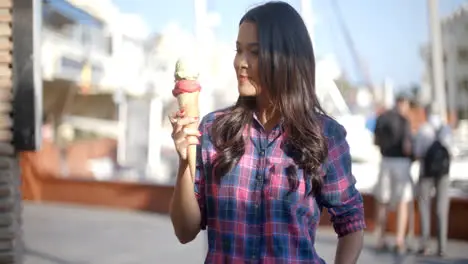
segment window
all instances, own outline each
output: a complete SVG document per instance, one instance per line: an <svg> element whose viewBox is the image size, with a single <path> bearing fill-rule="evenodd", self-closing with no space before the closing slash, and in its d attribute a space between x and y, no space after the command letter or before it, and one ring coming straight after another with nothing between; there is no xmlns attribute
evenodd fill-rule
<svg viewBox="0 0 468 264"><path fill-rule="evenodd" d="M460 81L458 85L459 90L463 91L468 92L468 79L466 79L461 81Z"/></svg>
<svg viewBox="0 0 468 264"><path fill-rule="evenodd" d="M83 63L79 61L65 57L61 57L61 73L64 77L69 78L73 80L75 80L80 76L82 68L83 68Z"/></svg>
<svg viewBox="0 0 468 264"><path fill-rule="evenodd" d="M105 39L105 47L107 54L112 55L113 51L113 40L112 36L107 36Z"/></svg>
<svg viewBox="0 0 468 264"><path fill-rule="evenodd" d="M100 65L94 64L96 65L92 65L92 76L93 82L97 83L100 82L104 75L104 70L102 66Z"/></svg>
<svg viewBox="0 0 468 264"><path fill-rule="evenodd" d="M75 60L69 58L63 57L61 61L63 67L69 67L74 68L80 70L81 70L82 66L82 63Z"/></svg>
<svg viewBox="0 0 468 264"><path fill-rule="evenodd" d="M110 54L110 46L112 45L111 38L102 28L86 25L80 25L81 29L79 38L80 44L85 47L89 48L96 51L102 52L108 55Z"/></svg>
<svg viewBox="0 0 468 264"><path fill-rule="evenodd" d="M88 27L83 27L82 35L81 36L81 40L82 44L86 47L90 46L92 43L92 35Z"/></svg>
<svg viewBox="0 0 468 264"><path fill-rule="evenodd" d="M457 53L458 61L461 63L468 63L468 47L462 47L464 48L459 48Z"/></svg>
<svg viewBox="0 0 468 264"><path fill-rule="evenodd" d="M458 111L457 115L459 119L468 119L468 110L466 109L458 109Z"/></svg>
<svg viewBox="0 0 468 264"><path fill-rule="evenodd" d="M83 63L80 62L69 58L63 57L61 60L61 65L64 69L65 68L78 71L78 72L81 71L82 67L83 67Z"/></svg>
<svg viewBox="0 0 468 264"><path fill-rule="evenodd" d="M43 26L57 33L64 35L70 36L72 35L71 30L75 24L74 25L74 21L53 10L46 10L48 11L44 11Z"/></svg>

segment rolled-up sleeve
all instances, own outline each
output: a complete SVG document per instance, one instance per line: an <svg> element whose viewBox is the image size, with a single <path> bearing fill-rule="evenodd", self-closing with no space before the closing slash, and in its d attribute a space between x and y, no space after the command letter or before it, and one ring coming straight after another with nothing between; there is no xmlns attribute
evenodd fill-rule
<svg viewBox="0 0 468 264"><path fill-rule="evenodd" d="M346 140L346 130L336 122L328 138L328 147L329 151L327 161L324 167L325 171L323 179L323 186L322 191L319 197L319 201L320 205L326 207L330 215L335 231L339 237L365 229L365 220L362 196L355 186L356 182L354 175L353 177L351 166L352 166L351 157L348 144Z"/></svg>
<svg viewBox="0 0 468 264"><path fill-rule="evenodd" d="M207 155L203 149L206 144L207 136L207 131L205 119L199 124L199 131L203 134L200 138L200 143L197 147L196 168L196 173L194 181L194 190L197 201L200 209L201 217L200 228L205 231L207 222L206 219L206 191L205 193L206 185L206 168L204 160L204 155Z"/></svg>

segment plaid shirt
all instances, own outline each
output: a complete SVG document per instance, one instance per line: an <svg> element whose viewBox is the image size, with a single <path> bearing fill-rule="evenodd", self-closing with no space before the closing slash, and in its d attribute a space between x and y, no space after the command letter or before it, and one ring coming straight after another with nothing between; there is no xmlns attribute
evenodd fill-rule
<svg viewBox="0 0 468 264"><path fill-rule="evenodd" d="M297 191L286 195L290 189L285 170L289 166L294 164L293 158L288 157L280 147L284 139L281 126L277 127L267 134L256 118L250 129L245 129L244 136L251 139L246 141L245 153L233 170L221 178L220 183L216 183L211 174L216 153L210 137L212 124L216 116L224 112L214 112L204 117L200 124L201 142L198 148L197 171L195 182L195 192L202 215L201 229L208 229L208 241L209 247L205 263L325 263L318 255L314 247L316 232L319 222L322 208L326 207L330 213L334 228L339 237L361 230L365 228L362 197L355 187L355 179L351 172L351 158L344 128L332 119L323 117L323 132L327 139L329 148L328 161L323 167L325 172L323 177L324 185L320 197L305 196L311 189L311 183L304 181L302 169L297 172L299 183Z"/></svg>

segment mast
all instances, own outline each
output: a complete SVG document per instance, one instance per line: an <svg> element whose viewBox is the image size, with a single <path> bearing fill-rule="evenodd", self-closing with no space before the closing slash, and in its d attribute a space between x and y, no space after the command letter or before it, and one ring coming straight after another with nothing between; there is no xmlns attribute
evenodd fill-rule
<svg viewBox="0 0 468 264"><path fill-rule="evenodd" d="M364 62L361 56L356 47L354 39L352 38L350 30L347 26L338 4L337 0L333 0L331 3L338 20L341 31L345 39L346 43L357 69L361 74L362 78L373 97L374 101L378 99L376 95L376 89L372 81L369 70L367 66Z"/></svg>
<svg viewBox="0 0 468 264"><path fill-rule="evenodd" d="M342 115L348 114L350 112L347 104L333 79L332 75L330 75L331 70L329 65L326 61L322 60L316 60L316 71L325 73L320 75L316 80L317 90L318 95L323 104L324 101L331 100L333 107ZM315 48L315 41L314 32L315 23L313 13L313 9L312 0L300 0L300 13L308 30L312 43Z"/></svg>
<svg viewBox="0 0 468 264"><path fill-rule="evenodd" d="M429 31L431 39L432 65L432 81L433 89L435 96L435 100L439 107L440 113L445 122L447 119L447 109L446 105L445 82L444 70L443 55L443 50L441 36L441 22L440 22L438 6L439 2L438 0L427 0L428 9L429 13L429 22L430 26Z"/></svg>

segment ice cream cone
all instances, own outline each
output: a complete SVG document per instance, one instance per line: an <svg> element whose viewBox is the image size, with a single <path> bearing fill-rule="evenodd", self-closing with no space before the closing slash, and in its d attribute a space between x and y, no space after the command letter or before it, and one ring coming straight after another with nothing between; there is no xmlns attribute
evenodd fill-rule
<svg viewBox="0 0 468 264"><path fill-rule="evenodd" d="M199 108L198 101L201 88L197 80L199 75L196 61L192 58L185 58L177 60L174 76L175 78L175 86L172 91L173 95L177 98L180 110L184 108L185 116L190 117L199 117ZM191 175L193 180L195 179L196 169L196 146L189 146L187 150L187 158ZM198 129L198 123L194 123L187 126L187 128L194 129Z"/></svg>
<svg viewBox="0 0 468 264"><path fill-rule="evenodd" d="M200 92L194 92L190 93L183 93L178 95L177 98L179 106L180 109L184 108L185 115L189 117L199 117L199 109L198 104L199 96Z"/></svg>
<svg viewBox="0 0 468 264"><path fill-rule="evenodd" d="M184 108L185 116L192 117L199 117L198 97L200 92L193 92L191 93L183 93L177 96L179 107L180 109ZM188 147L187 154L187 158L192 178L193 179L195 178L196 168L196 146L192 145ZM198 123L194 123L187 126L187 128L194 129L198 129Z"/></svg>

